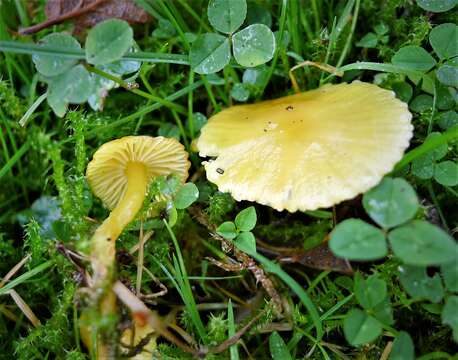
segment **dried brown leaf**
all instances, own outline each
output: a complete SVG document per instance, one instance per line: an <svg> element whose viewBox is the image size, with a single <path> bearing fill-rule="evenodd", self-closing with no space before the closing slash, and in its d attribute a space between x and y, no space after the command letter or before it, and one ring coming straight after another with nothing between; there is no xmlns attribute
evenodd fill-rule
<svg viewBox="0 0 458 360"><path fill-rule="evenodd" d="M60 23L71 19L74 23L74 33L81 33L86 29L94 26L98 23L108 19L115 18L124 20L131 24L146 23L151 19L147 12L135 4L134 0L48 0L45 7L45 13L48 19L44 22L27 28L20 29L20 34L32 34L52 25Z"/></svg>
<svg viewBox="0 0 458 360"><path fill-rule="evenodd" d="M334 271L346 274L352 274L353 272L351 265L347 260L336 257L329 248L327 241L309 250L301 252L288 256L280 258L280 261L288 263L299 263L303 265L314 269Z"/></svg>

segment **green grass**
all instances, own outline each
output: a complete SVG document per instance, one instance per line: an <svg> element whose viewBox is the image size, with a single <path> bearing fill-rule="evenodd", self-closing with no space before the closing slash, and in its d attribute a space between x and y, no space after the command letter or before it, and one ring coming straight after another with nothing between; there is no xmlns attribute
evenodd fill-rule
<svg viewBox="0 0 458 360"><path fill-rule="evenodd" d="M132 25L137 50L121 56L122 63L141 62L139 71L128 74L87 63L84 47L85 32L78 37L82 50L37 43L48 34L73 30L69 23L58 24L30 36L19 36L17 30L45 18L43 1L8 0L0 3L0 280L27 255L31 258L0 290L0 359L91 359L79 332L80 315L86 308L97 327L108 331L117 342L122 326L131 326L131 315L120 305L117 319L103 317L94 310L94 295L84 282L84 271L89 271L90 238L108 212L90 190L84 175L89 160L102 143L128 135L168 136L177 138L190 154L190 177L201 194L188 209L174 210L172 199L180 186L173 179L158 179L149 193L164 192L168 197L167 208L160 208L160 218L130 224L117 241L118 254L116 276L133 289L137 280L137 263L142 263L148 275L141 277L142 300L182 342L210 359L271 359L270 341L275 341L295 359L379 359L401 332L409 333L417 359L451 359L458 349L451 325L458 334L458 319L445 310L458 294L454 264L427 264L423 276L402 262L406 260L389 247L387 256L374 261L351 262L357 277L310 265L313 261L283 262L292 256L288 249L300 254L330 237L331 230L351 217L370 223L385 237L413 221L431 223L450 239L458 232L458 189L452 174L438 173L438 166L456 164L458 156L457 88L438 76L443 65L456 66L456 60L442 55L452 38L448 32L432 45L430 35L442 24L455 23L454 10L437 13L423 10L414 0L285 0L249 1L247 20L266 23L276 36L275 52L266 62L254 68L243 68L232 54L223 70L210 75L194 72L188 54L195 44L193 37L216 32L207 18L207 0L134 0L152 17L149 23ZM373 192L327 209L290 214L257 204L235 201L206 179L205 172L194 145L203 124L214 114L234 104L253 103L294 93L288 71L305 60L335 68L330 74L308 65L294 71L298 87L304 91L330 83L366 81L392 91L410 106L414 133L409 149L387 177L405 178L419 202L406 224L384 227L362 203L375 198ZM52 82L38 72L31 57L52 56L82 64L92 77L115 84L103 101L103 111L93 111L90 100L70 105L64 117L56 116L48 101ZM248 267L233 249L226 249L215 229L254 204L258 220L252 232L258 240L258 252L246 252L253 261ZM160 338L155 356L167 359L192 359L192 355L177 343ZM14 289L43 324L35 329L8 293ZM411 62L391 60L399 50L414 46L423 48L427 54ZM145 244L143 261L137 262L137 251L128 252L138 244L140 226L154 233ZM397 198L379 189L380 195L402 213L406 194ZM274 288L266 291L264 283L252 275L261 269ZM284 309L278 315L269 294L277 293ZM361 38L373 33L377 43L363 48ZM215 265L210 257L233 266L231 272ZM241 99L240 88L249 94L248 99ZM422 241L418 234L412 234L412 241ZM151 296L166 287L165 295ZM230 42L233 34L221 35ZM378 33L381 23L388 29ZM413 282L423 286L412 290ZM363 316L352 319L351 313Z"/></svg>

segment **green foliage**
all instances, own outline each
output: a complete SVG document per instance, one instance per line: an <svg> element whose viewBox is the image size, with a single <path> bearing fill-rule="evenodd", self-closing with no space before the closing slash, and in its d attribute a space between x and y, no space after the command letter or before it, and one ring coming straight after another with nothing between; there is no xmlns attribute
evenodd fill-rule
<svg viewBox="0 0 458 360"><path fill-rule="evenodd" d="M429 41L432 47L441 60L450 58L454 57L458 55L458 50L456 45L453 40L458 37L458 25L450 23L444 23L446 24L441 24L433 28L429 36Z"/></svg>
<svg viewBox="0 0 458 360"><path fill-rule="evenodd" d="M229 2L222 0L210 0L208 4L207 14L210 23L217 31L228 34L232 33L240 27L246 18L247 10L247 4L245 0L234 0Z"/></svg>
<svg viewBox="0 0 458 360"><path fill-rule="evenodd" d="M455 258L457 245L450 235L441 229L427 222L419 220L415 220L390 232L388 237L394 253L397 256L407 264L423 266L444 264L451 261Z"/></svg>
<svg viewBox="0 0 458 360"><path fill-rule="evenodd" d="M271 355L273 360L288 360L292 359L292 358L286 345L284 341L280 335L277 333L279 332L273 331L269 338L269 347Z"/></svg>
<svg viewBox="0 0 458 360"><path fill-rule="evenodd" d="M417 211L419 206L418 200L414 189L404 179L396 178L398 179L385 178L377 187L364 194L363 201L364 208L371 218L379 225L384 228L391 228L400 225L413 217Z"/></svg>
<svg viewBox="0 0 458 360"><path fill-rule="evenodd" d="M241 65L245 67L253 67L264 64L272 59L275 51L275 36L268 26L261 24L251 24L240 31L236 32L243 23L247 15L247 5L246 0L235 0L230 2L222 0L211 0L208 4L207 12L209 21L216 30L223 33L232 35L228 38L217 33L206 33L199 35L197 39L193 42L189 53L189 57L191 68L196 72L200 74L210 74L215 73L223 69L229 63L231 56L231 40L232 42L232 48L235 60Z"/></svg>
<svg viewBox="0 0 458 360"><path fill-rule="evenodd" d="M444 282L447 289L451 292L458 292L458 262L454 261L452 261L441 266L441 270Z"/></svg>
<svg viewBox="0 0 458 360"><path fill-rule="evenodd" d="M182 187L180 188L175 196L174 201L175 207L178 209L184 209L188 207L197 200L199 196L199 192L198 189L195 184L191 183L187 183Z"/></svg>
<svg viewBox="0 0 458 360"><path fill-rule="evenodd" d="M255 226L257 221L257 217L255 208L252 206L240 211L235 218L235 224L238 230L241 231L246 231L244 232L251 231Z"/></svg>
<svg viewBox="0 0 458 360"><path fill-rule="evenodd" d="M367 48L376 48L378 44L386 44L389 40L389 34L388 36L389 29L384 23L380 23L373 28L375 32L369 32L356 43L356 46Z"/></svg>
<svg viewBox="0 0 458 360"><path fill-rule="evenodd" d="M255 208L251 206L238 213L235 219L235 223L230 221L225 222L216 229L217 233L228 240L233 240L237 247L246 252L251 254L256 252L256 240L251 230L256 226L257 218Z"/></svg>
<svg viewBox="0 0 458 360"><path fill-rule="evenodd" d="M133 46L133 31L127 22L117 19L110 19L98 24L89 31L85 44L86 58L88 63L96 65L104 65L118 60Z"/></svg>
<svg viewBox="0 0 458 360"><path fill-rule="evenodd" d="M330 247L333 252L337 255L352 260L371 260L384 257L388 252L384 234L381 230L358 219L348 219L338 224L331 234Z"/></svg>
<svg viewBox="0 0 458 360"><path fill-rule="evenodd" d="M427 273L426 268L406 265L400 266L400 282L407 293L414 299L425 299L437 304L442 300L444 292L440 275L437 273L432 277L428 276Z"/></svg>
<svg viewBox="0 0 458 360"><path fill-rule="evenodd" d="M458 4L457 0L433 0L435 1L427 0L416 0L416 1L419 6L425 10L433 12L444 12L452 9Z"/></svg>
<svg viewBox="0 0 458 360"><path fill-rule="evenodd" d="M44 261L44 257L46 249L46 245L44 239L41 238L40 233L40 227L38 223L33 219L26 225L26 236L24 244L25 251L31 255L31 259L27 264L28 268L31 269L35 267Z"/></svg>
<svg viewBox="0 0 458 360"><path fill-rule="evenodd" d="M232 38L232 43L235 60L241 65L247 67L254 67L265 63L272 59L275 51L275 38L273 33L266 25L260 24L253 24L234 34Z"/></svg>
<svg viewBox="0 0 458 360"><path fill-rule="evenodd" d="M76 104L80 104L87 101L93 90L93 79L87 70L81 65L77 65L61 76L50 78L48 82L48 98L47 96L48 103L54 111L57 116L63 117L67 111L67 107L69 103Z"/></svg>
<svg viewBox="0 0 458 360"><path fill-rule="evenodd" d="M227 337L227 327L228 329L227 321L225 318L225 314L221 313L223 314L209 316L210 318L207 326L208 330L209 340L214 344L218 344L224 341Z"/></svg>
<svg viewBox="0 0 458 360"><path fill-rule="evenodd" d="M435 66L436 62L432 56L428 52L422 48L414 45L410 45L402 48L393 56L392 61L393 64L404 68L426 72Z"/></svg>
<svg viewBox="0 0 458 360"><path fill-rule="evenodd" d="M458 296L450 296L446 301L442 313L442 323L448 325L452 328L453 332L453 337L456 342L458 342L458 314L456 310L458 306Z"/></svg>
<svg viewBox="0 0 458 360"><path fill-rule="evenodd" d="M0 78L0 108L9 116L14 119L19 119L22 115L25 108L24 100L17 96L12 85L6 81Z"/></svg>
<svg viewBox="0 0 458 360"><path fill-rule="evenodd" d="M230 49L229 40L225 37L221 35L212 33L207 33L199 36L193 43L189 56L191 65L194 71L201 74L209 74L217 72L223 69L230 61Z"/></svg>
<svg viewBox="0 0 458 360"><path fill-rule="evenodd" d="M412 339L408 333L404 331L399 332L394 341L392 349L388 360L414 360L415 356L414 345Z"/></svg>
<svg viewBox="0 0 458 360"><path fill-rule="evenodd" d="M68 35L73 26L62 23L23 38L17 30L45 19L43 3L24 9L24 1L5 1L0 4L0 175L3 189L0 193L0 279L27 254L32 258L0 291L0 358L39 358L88 359L86 349L78 339L78 309L86 308L87 294L76 266L65 257L72 252L75 262L90 273L90 266L84 256L95 228L108 214L100 201L93 198L85 178L87 160L102 143L125 135L142 134L179 138L190 152L192 182L183 186L175 177L159 177L152 183L141 213L117 241L117 278L132 286L137 276L139 228L146 236L141 287L142 300L159 303L164 322L172 321L184 329L201 349L219 345L230 338L260 311L264 312L256 324L223 353L206 355L208 359L241 359L247 352L254 358L378 358L389 342L394 340L389 359L450 357L456 338L457 248L451 237L458 225L456 205L457 168L456 57L456 30L453 1L364 0L310 1L306 7L296 1L207 1L201 2L136 0L154 18L147 24L135 24L135 31L123 20L109 20L73 37ZM387 179L358 199L338 204L335 208L289 214L257 205L237 204L228 193L221 193L201 175L201 164L193 145L208 117L236 102L253 102L292 94L287 72L304 59L343 68L343 80L306 68L295 72L300 89L312 89L324 84L363 80L393 91L400 100L409 104L414 131L409 150ZM210 235L219 224L218 232L251 258L267 275L285 307L285 319L279 319L261 281L251 275L254 269L226 272L204 259L211 256L223 263L235 264L238 259ZM351 261L355 276L337 274L331 270L336 260L331 256L322 259L327 271L317 271L295 261L329 237L332 252ZM10 287L17 291L43 324L34 330L7 294ZM189 359L193 357L162 337L153 358ZM95 325L115 329L115 320L93 316ZM168 293L157 298L147 297L162 289L156 281L167 287ZM292 330L278 333L273 330L287 322ZM130 316L122 305L119 309L123 320ZM256 249L256 237L264 245Z"/></svg>
<svg viewBox="0 0 458 360"><path fill-rule="evenodd" d="M354 346L358 346L363 344L368 343L376 339L382 332L382 328L379 322L373 317L358 309L351 309L346 315L344 320L343 327L344 333L346 338L348 342Z"/></svg>
<svg viewBox="0 0 458 360"><path fill-rule="evenodd" d="M38 72L46 77L53 77L64 73L69 70L75 65L77 64L77 60L73 59L67 59L54 56L37 54L32 56L32 59ZM43 38L40 42L41 44L46 46L61 47L69 50L80 50L81 47L78 41L70 35L63 33L51 33Z"/></svg>
<svg viewBox="0 0 458 360"><path fill-rule="evenodd" d="M75 291L75 285L69 282L65 286L62 292L59 296L58 302L52 312L52 317L39 327L32 331L25 337L16 343L15 348L15 353L18 359L25 359L36 358L39 353L41 358L47 353L51 352L62 358L68 351L73 350L73 331L70 320L70 311L73 305L73 298Z"/></svg>

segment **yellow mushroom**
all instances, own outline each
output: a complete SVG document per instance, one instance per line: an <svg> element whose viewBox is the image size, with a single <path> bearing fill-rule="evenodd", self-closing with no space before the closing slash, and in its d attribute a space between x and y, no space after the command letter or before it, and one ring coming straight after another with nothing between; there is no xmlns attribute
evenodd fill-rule
<svg viewBox="0 0 458 360"><path fill-rule="evenodd" d="M156 349L157 345L156 340L158 336L152 328L148 324L141 326L135 322L133 329L129 328L124 331L121 337L121 342L125 345L129 345L133 347L139 346L140 344L143 345L137 354L129 357L132 360L152 360L152 354ZM126 350L124 353L128 353Z"/></svg>
<svg viewBox="0 0 458 360"><path fill-rule="evenodd" d="M115 261L115 242L123 230L135 217L142 206L151 180L157 176L173 174L177 175L184 183L187 177L190 165L187 153L179 142L174 139L161 137L137 136L128 136L104 144L95 152L93 159L88 165L86 177L92 190L111 211L109 217L98 227L91 241L91 263L93 270L92 286L97 290L110 284ZM100 314L105 315L113 312L115 308L115 297L113 291L107 290L100 300ZM102 359L109 357L108 349L103 344L99 344L97 358ZM88 329L82 329L82 334L88 333ZM88 339L85 344L90 345Z"/></svg>
<svg viewBox="0 0 458 360"><path fill-rule="evenodd" d="M231 107L213 116L202 129L197 144L200 156L216 158L204 163L208 179L217 185L220 191L230 193L237 201L248 200L271 206L276 210L303 211L329 207L344 200L350 199L376 185L393 167L401 158L412 136L411 115L406 104L395 98L394 93L369 83L357 81L350 84L327 85L314 90L259 103Z"/></svg>
<svg viewBox="0 0 458 360"><path fill-rule="evenodd" d="M92 190L111 211L110 215L96 231L92 239L92 254L101 267L108 267L113 264L115 256L115 241L123 230L134 218L141 208L151 180L156 176L174 174L178 175L184 183L188 175L188 170L190 166L187 153L179 142L174 139L161 137L137 136L127 136L104 144L97 150L87 168L87 180Z"/></svg>

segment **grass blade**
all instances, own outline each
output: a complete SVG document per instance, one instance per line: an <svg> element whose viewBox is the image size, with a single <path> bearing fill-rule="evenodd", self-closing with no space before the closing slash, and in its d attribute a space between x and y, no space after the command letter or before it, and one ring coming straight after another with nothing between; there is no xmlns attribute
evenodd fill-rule
<svg viewBox="0 0 458 360"><path fill-rule="evenodd" d="M177 240L171 228L166 219L163 220L163 221L172 240L175 247L177 257L174 256L174 263L176 274L176 279L180 286L181 292L182 297L188 311L199 335L202 341L206 344L206 337L207 339L206 331L197 309L189 279L187 274L186 269L180 248Z"/></svg>
<svg viewBox="0 0 458 360"><path fill-rule="evenodd" d="M53 260L49 260L28 271L15 279L11 281L1 288L0 289L0 296L3 295L8 294L9 290L10 290L34 276L43 271L54 265L54 261Z"/></svg>
<svg viewBox="0 0 458 360"><path fill-rule="evenodd" d="M247 255L251 256L263 265L265 270L272 273L276 274L280 278L294 291L308 311L310 315L315 328L317 333L318 340L322 339L323 333L323 329L321 320L317 309L312 301L308 295L300 285L288 274L277 264L271 261L265 257L257 253L251 253Z"/></svg>
<svg viewBox="0 0 458 360"><path fill-rule="evenodd" d="M2 178L5 174L9 172L10 170L29 149L31 145L27 142L21 146L18 150L10 159L0 170L0 178Z"/></svg>
<svg viewBox="0 0 458 360"><path fill-rule="evenodd" d="M85 60L86 56L84 50L78 50L60 47L30 43L26 43L15 41L0 41L0 50L6 53L10 53L51 56L69 59L81 60ZM176 54L171 54L148 52L144 52L126 53L120 61L140 61L152 63L164 63L184 65L189 65L188 58L186 55Z"/></svg>
<svg viewBox="0 0 458 360"><path fill-rule="evenodd" d="M234 318L233 308L231 299L229 299L228 304L228 338L230 338L234 336L236 332L236 328ZM230 347L230 360L239 360L239 356L237 344L235 344Z"/></svg>

